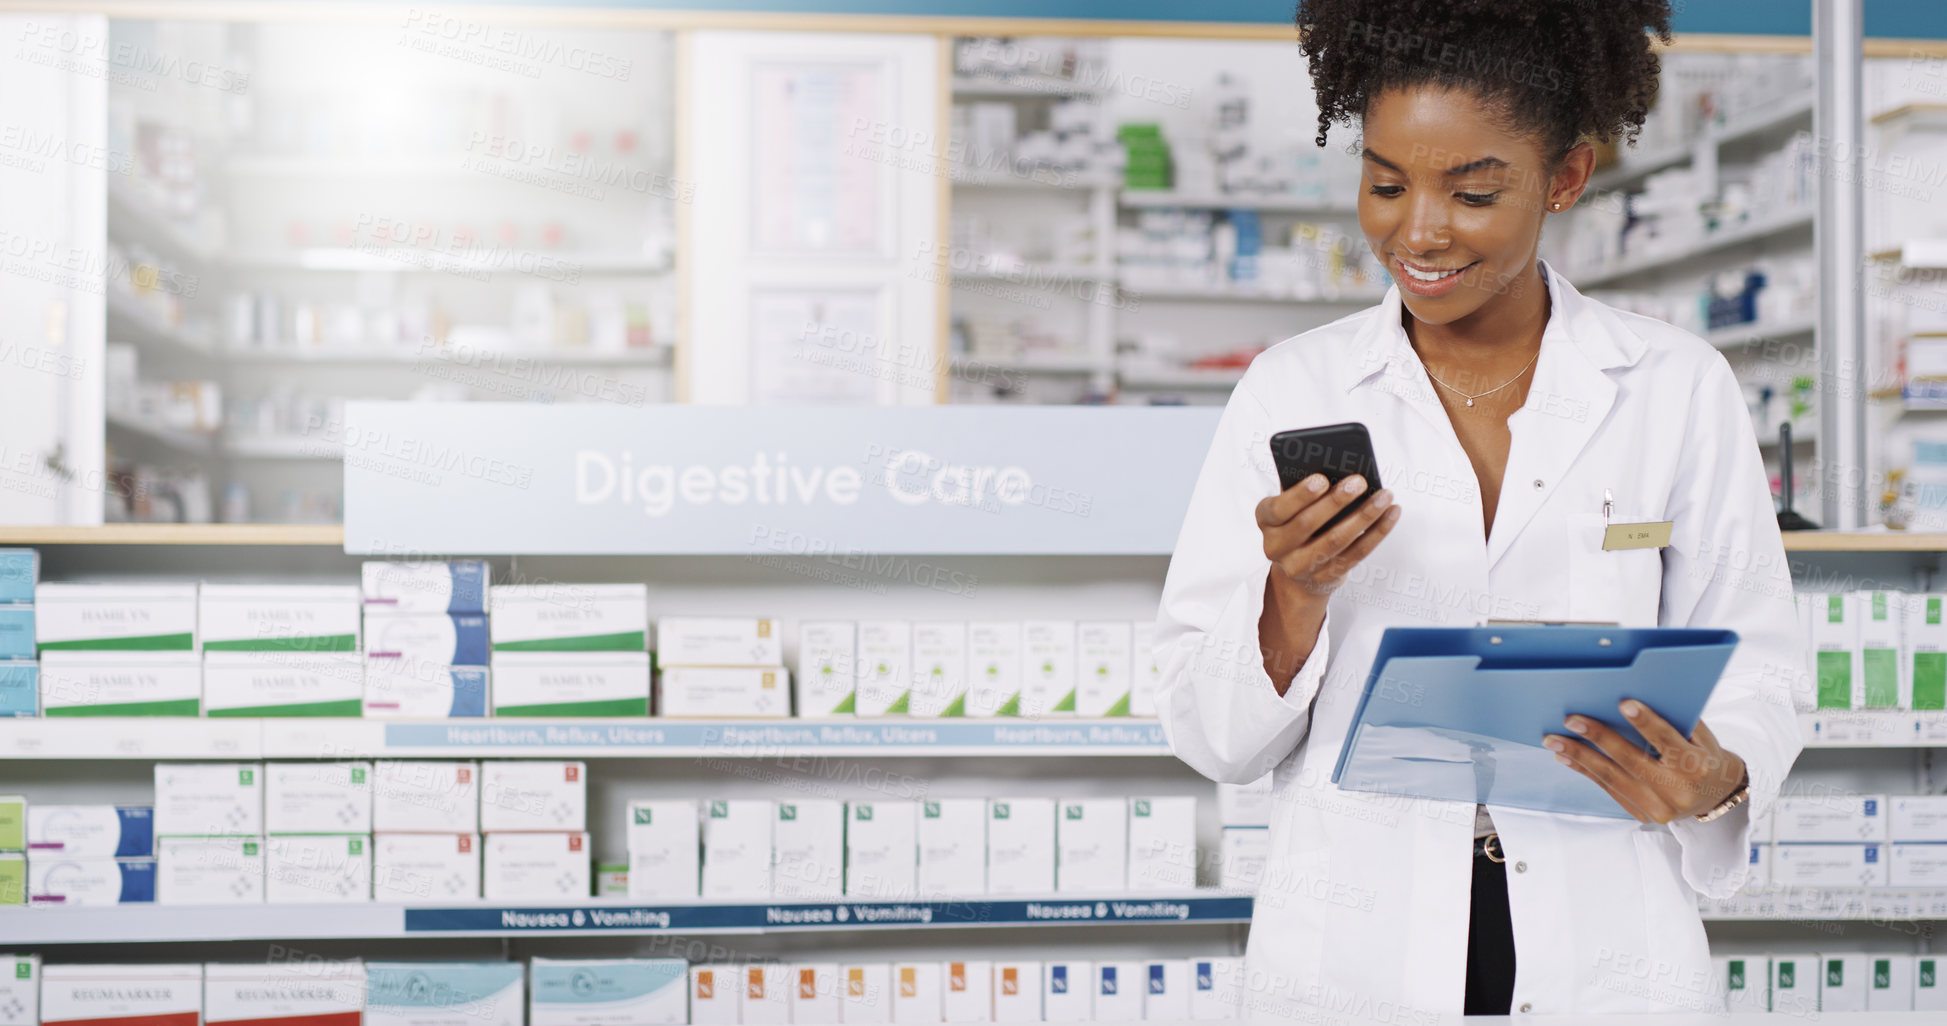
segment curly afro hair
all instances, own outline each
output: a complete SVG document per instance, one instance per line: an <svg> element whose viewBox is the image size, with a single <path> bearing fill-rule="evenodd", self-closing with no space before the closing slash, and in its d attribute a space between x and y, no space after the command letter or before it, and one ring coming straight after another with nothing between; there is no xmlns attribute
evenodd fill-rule
<svg viewBox="0 0 1947 1026"><path fill-rule="evenodd" d="M1669 43L1670 0L1299 0L1295 14L1319 109L1317 145L1324 146L1331 122L1351 125L1364 116L1370 99L1390 89L1431 85L1473 91L1514 130L1538 139L1551 160L1558 160L1580 141L1634 137L1655 95L1660 64L1650 39Z"/></svg>

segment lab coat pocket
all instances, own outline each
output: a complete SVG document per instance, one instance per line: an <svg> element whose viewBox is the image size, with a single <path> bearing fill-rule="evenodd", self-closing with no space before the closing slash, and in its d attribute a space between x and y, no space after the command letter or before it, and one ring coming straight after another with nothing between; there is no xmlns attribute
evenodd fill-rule
<svg viewBox="0 0 1947 1026"><path fill-rule="evenodd" d="M1660 548L1608 550L1602 549L1605 532L1610 523L1628 523L1647 518L1630 518L1619 514L1607 519L1599 513L1584 513L1571 516L1568 534L1569 606L1571 619L1580 621L1611 622L1635 628L1657 625L1661 590L1662 561Z"/></svg>

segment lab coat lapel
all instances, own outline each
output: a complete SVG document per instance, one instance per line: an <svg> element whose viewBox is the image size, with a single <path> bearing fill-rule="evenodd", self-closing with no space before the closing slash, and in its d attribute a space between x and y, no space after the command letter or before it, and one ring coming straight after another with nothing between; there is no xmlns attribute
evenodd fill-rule
<svg viewBox="0 0 1947 1026"><path fill-rule="evenodd" d="M1407 336L1401 320L1403 305L1398 286L1394 285L1388 290L1375 315L1365 323L1354 342L1351 359L1345 361L1342 383L1347 390L1363 387L1390 395L1412 410L1432 427L1436 434L1450 443L1454 452L1464 455L1451 421Z"/></svg>

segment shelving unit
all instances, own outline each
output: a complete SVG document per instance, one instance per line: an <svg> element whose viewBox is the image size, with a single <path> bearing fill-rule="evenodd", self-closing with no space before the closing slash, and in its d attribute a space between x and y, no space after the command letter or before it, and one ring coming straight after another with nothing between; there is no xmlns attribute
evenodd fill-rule
<svg viewBox="0 0 1947 1026"><path fill-rule="evenodd" d="M1611 266L1584 269L1569 275L1579 288L1598 288L1657 272L1679 268L1730 249L1778 240L1783 241L1802 234L1808 242L1813 224L1813 211L1807 209L1773 215L1712 233L1691 247L1667 253L1653 253L1620 261Z"/></svg>
<svg viewBox="0 0 1947 1026"><path fill-rule="evenodd" d="M1715 150L1721 147L1747 142L1772 134L1811 127L1814 101L1807 95L1783 99L1777 104L1706 129L1692 145L1670 146L1648 153L1628 153L1613 166L1598 172L1591 178L1590 189L1599 192L1614 190L1639 181L1652 173L1689 162L1703 149Z"/></svg>

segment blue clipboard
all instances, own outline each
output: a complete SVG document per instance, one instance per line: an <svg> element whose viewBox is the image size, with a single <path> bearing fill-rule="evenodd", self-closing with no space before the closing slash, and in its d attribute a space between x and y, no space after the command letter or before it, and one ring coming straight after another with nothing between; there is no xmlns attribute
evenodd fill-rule
<svg viewBox="0 0 1947 1026"><path fill-rule="evenodd" d="M1688 737L1739 640L1731 630L1676 628L1628 629L1602 626L1520 625L1472 628L1389 628L1384 632L1331 780L1343 789L1611 818L1631 818L1601 787L1560 763L1542 743L1545 734L1567 735L1564 718L1572 712L1605 723L1641 747L1650 747L1617 711L1623 698L1639 699Z"/></svg>

